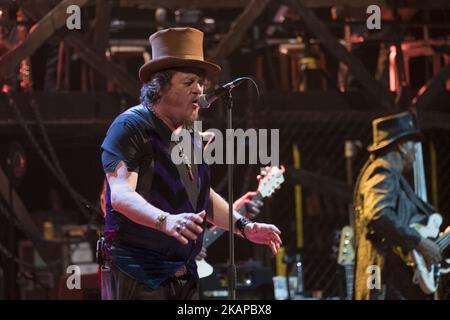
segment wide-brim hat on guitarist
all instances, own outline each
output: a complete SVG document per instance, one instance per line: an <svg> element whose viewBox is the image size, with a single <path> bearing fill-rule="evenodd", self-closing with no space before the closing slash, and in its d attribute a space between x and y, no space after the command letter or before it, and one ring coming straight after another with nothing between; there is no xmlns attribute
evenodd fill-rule
<svg viewBox="0 0 450 320"><path fill-rule="evenodd" d="M373 143L366 149L370 152L374 152L382 149L400 140L421 140L422 135L417 125L414 115L410 112L404 112L384 117L378 118L372 121L373 137Z"/></svg>
<svg viewBox="0 0 450 320"><path fill-rule="evenodd" d="M187 27L183 28L172 28L161 30L153 34L148 38L152 49L152 59L144 64L139 71L139 78L144 83L150 80L151 75L159 71L171 68L184 67L191 67L198 68L204 71L207 77L217 73L222 69L218 65L204 60L203 49L203 32L197 29Z"/></svg>

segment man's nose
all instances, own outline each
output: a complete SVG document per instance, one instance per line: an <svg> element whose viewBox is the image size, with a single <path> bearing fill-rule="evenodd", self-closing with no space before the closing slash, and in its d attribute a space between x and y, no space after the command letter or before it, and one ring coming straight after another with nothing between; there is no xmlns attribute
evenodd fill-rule
<svg viewBox="0 0 450 320"><path fill-rule="evenodd" d="M193 85L193 90L192 88L193 93L195 93L202 94L203 92L203 88L205 87L201 84L197 82Z"/></svg>

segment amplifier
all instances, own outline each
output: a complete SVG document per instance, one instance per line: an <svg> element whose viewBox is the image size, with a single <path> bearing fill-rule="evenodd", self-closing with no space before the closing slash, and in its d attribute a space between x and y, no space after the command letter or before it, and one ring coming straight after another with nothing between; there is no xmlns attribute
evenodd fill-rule
<svg viewBox="0 0 450 320"><path fill-rule="evenodd" d="M274 300L274 290L272 278L274 275L272 268L262 266L260 262L251 261L241 265L237 265L237 275L236 298L242 300L263 300L265 299ZM199 295L200 299L216 299L214 300L228 299L228 265L224 264L214 265L214 272L208 277L200 279L200 286Z"/></svg>

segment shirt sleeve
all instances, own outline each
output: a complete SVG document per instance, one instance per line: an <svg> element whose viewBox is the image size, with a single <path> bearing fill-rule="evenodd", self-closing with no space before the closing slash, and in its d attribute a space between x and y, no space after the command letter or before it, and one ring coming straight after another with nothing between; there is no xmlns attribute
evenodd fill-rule
<svg viewBox="0 0 450 320"><path fill-rule="evenodd" d="M387 245L391 247L399 246L406 252L415 248L418 244L421 238L420 234L415 230L402 222L398 213L397 203L399 195L398 190L400 190L399 181L395 175L387 169L380 168L375 170L367 182L365 187L366 189L364 197L364 211L370 213L368 224L368 237L374 237L382 241Z"/></svg>
<svg viewBox="0 0 450 320"><path fill-rule="evenodd" d="M126 165L129 171L138 172L143 150L143 145L144 143L142 135L137 128L136 128L130 123L125 120L121 120L112 124L107 133L101 147L102 151L102 163L105 173L109 173L114 172L116 167L120 161L123 161Z"/></svg>

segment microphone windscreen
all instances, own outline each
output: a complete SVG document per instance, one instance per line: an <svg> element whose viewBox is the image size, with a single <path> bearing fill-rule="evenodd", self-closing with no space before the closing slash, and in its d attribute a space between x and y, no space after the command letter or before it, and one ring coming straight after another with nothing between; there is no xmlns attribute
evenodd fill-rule
<svg viewBox="0 0 450 320"><path fill-rule="evenodd" d="M206 98L206 95L204 94L200 96L198 100L198 104L200 107L201 108L209 108L211 104L211 102L210 104Z"/></svg>

